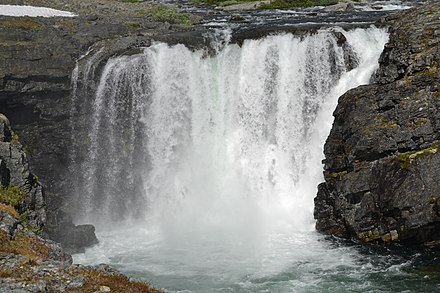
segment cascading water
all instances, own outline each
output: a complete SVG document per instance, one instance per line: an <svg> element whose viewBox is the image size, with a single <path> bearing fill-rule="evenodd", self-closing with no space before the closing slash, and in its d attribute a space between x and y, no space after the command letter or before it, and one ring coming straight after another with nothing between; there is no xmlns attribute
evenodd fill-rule
<svg viewBox="0 0 440 293"><path fill-rule="evenodd" d="M204 51L193 52L181 45L154 44L139 55L111 58L104 68L91 106L93 111L89 132L87 158L79 171L82 189L78 194L84 215L93 222L108 221L115 214L126 216L143 214L151 221L182 223L186 220L204 225L216 221L222 226L232 219L231 227L238 224L227 213L240 214L240 218L245 219L247 213L259 218L255 213L295 214L288 221L299 229L307 222L311 224L312 199L317 183L321 181L320 161L322 157L322 146L331 125L330 117L337 97L349 88L367 82L376 65L371 59L377 59L386 37L385 32L375 29L344 33L350 39L344 44L338 43L337 30L323 30L311 36L301 38L288 34L267 37L261 40L247 41L240 47L234 44L224 46L213 56L206 56ZM377 48L363 51L357 37L375 44ZM357 62L361 67L347 72ZM139 206L139 198L143 196L145 203ZM85 73L91 71L89 61Z"/></svg>
<svg viewBox="0 0 440 293"><path fill-rule="evenodd" d="M78 187L76 199L79 204L78 221L86 219L98 225L101 244L74 258L78 263L110 263L133 276L145 279L170 291L190 292L293 292L350 292L385 288L367 281L359 284L359 275L373 275L382 269L369 262L362 262L358 253L350 247L334 247L313 232L313 201L318 183L322 181L322 147L331 127L333 111L339 96L349 89L368 82L388 37L384 30L373 28L349 31L333 28L302 37L284 34L246 41L240 46L231 43L220 47L212 57L202 50L194 52L182 45L153 44L140 55L112 57L104 67L94 98L85 104L93 110L89 124L87 158L78 168Z"/></svg>

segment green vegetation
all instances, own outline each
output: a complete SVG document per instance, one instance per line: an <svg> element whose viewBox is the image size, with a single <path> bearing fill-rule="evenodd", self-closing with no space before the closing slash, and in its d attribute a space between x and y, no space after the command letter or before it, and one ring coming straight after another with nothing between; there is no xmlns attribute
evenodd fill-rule
<svg viewBox="0 0 440 293"><path fill-rule="evenodd" d="M395 122L391 121L387 122L382 122L380 125L381 128L393 128L398 126L399 125Z"/></svg>
<svg viewBox="0 0 440 293"><path fill-rule="evenodd" d="M141 24L137 22L129 21L131 22L127 22L126 25L129 28L133 29L137 29L141 27Z"/></svg>
<svg viewBox="0 0 440 293"><path fill-rule="evenodd" d="M44 258L48 257L49 253L48 247L44 245L44 243L40 242L37 237L28 236L23 231L19 231L13 240L9 240L7 235L5 231L0 230L0 252L5 253L10 253L22 255L32 259Z"/></svg>
<svg viewBox="0 0 440 293"><path fill-rule="evenodd" d="M28 194L16 186L10 185L7 187L0 186L0 210L9 214L14 217L19 219L23 226L27 229L35 233L36 234L40 234L41 232L40 228L30 224L29 219L30 211L26 211L20 214L19 214L17 210L20 203Z"/></svg>
<svg viewBox="0 0 440 293"><path fill-rule="evenodd" d="M151 11L151 14L154 20L160 22L166 22L174 24L190 25L192 22L191 18L191 14L183 12L180 11L173 7L163 4L158 4L153 7Z"/></svg>
<svg viewBox="0 0 440 293"><path fill-rule="evenodd" d="M399 158L401 162L401 168L404 169L408 170L411 164L419 157L433 155L437 153L440 147L440 143L438 141L437 143L427 148L421 150L411 151L399 154L398 155Z"/></svg>
<svg viewBox="0 0 440 293"><path fill-rule="evenodd" d="M137 15L141 17L143 17L147 15L148 15L148 11L144 9L141 9L137 11Z"/></svg>
<svg viewBox="0 0 440 293"><path fill-rule="evenodd" d="M13 280L24 282L28 284L34 284L39 280L43 280L49 285L73 280L77 278L81 279L83 284L81 287L69 289L65 292L85 293L86 292L101 292L104 286L109 288L110 292L159 293L163 293L163 291L155 289L145 282L133 280L119 273L112 273L89 267L80 267L75 265L63 268L62 266L57 270L51 270L35 268L42 264L41 260L50 256L50 249L40 240L36 237L29 236L22 232L18 232L14 240L10 240L6 232L0 229L0 253L11 253L26 257L11 268L6 267L0 269L0 278L9 278ZM54 292L52 287L48 292Z"/></svg>
<svg viewBox="0 0 440 293"><path fill-rule="evenodd" d="M140 281L131 280L127 277L121 274L104 274L100 271L92 268L75 268L74 266L70 273L83 276L85 279L84 285L80 288L78 292L91 292L100 291L100 287L103 285L109 287L111 291L109 292L137 292L158 293L163 292L150 287L147 283Z"/></svg>
<svg viewBox="0 0 440 293"><path fill-rule="evenodd" d="M30 214L30 211L25 211L25 212L19 215L19 217L18 217L23 226L27 229L38 235L41 234L41 230L40 228L30 224L28 218Z"/></svg>
<svg viewBox="0 0 440 293"><path fill-rule="evenodd" d="M10 143L16 145L20 144L19 137L17 133L11 131L11 139Z"/></svg>
<svg viewBox="0 0 440 293"><path fill-rule="evenodd" d="M10 28L31 29L41 29L45 27L45 25L41 23L30 17L13 17L15 18L0 19L0 26L8 27Z"/></svg>
<svg viewBox="0 0 440 293"><path fill-rule="evenodd" d="M17 211L13 206L0 203L0 212L4 212L18 219L19 215Z"/></svg>
<svg viewBox="0 0 440 293"><path fill-rule="evenodd" d="M22 190L18 187L13 185L10 185L6 187L4 187L0 185L0 203L7 205L9 205L15 208L17 208L22 200L27 196L27 193Z"/></svg>
<svg viewBox="0 0 440 293"><path fill-rule="evenodd" d="M429 119L427 118L418 118L414 120L415 125L419 126L427 124L429 121Z"/></svg>
<svg viewBox="0 0 440 293"><path fill-rule="evenodd" d="M336 4L338 3L338 0L273 0L268 4L264 4L259 7L262 9L277 9L286 8L303 7L322 6L326 6Z"/></svg>
<svg viewBox="0 0 440 293"><path fill-rule="evenodd" d="M332 172L327 175L331 177L333 178L337 178L345 175L348 174L348 171L343 171L339 172Z"/></svg>

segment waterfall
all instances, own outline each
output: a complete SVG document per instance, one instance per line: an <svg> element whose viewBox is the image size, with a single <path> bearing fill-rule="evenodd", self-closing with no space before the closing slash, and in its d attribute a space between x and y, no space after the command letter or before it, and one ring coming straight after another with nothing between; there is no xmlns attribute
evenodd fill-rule
<svg viewBox="0 0 440 293"><path fill-rule="evenodd" d="M351 88L367 83L378 64L378 59L388 38L386 30L371 28L346 31L339 28L324 29L308 35L277 34L254 40L245 40L241 46L229 43L230 36L225 32L214 33L212 50L192 51L183 45L152 44L141 53L129 56L115 56L103 62L98 49L84 58L73 75L75 94L72 104L73 140L72 169L75 181L72 210L77 222L90 222L97 225L100 244L75 257L75 261L89 264L108 263L137 278L147 280L169 292L282 292L365 291L365 282L359 282L366 272L374 279L384 271L377 272L375 266L364 262L371 260L348 247L336 248L319 238L313 231L313 199L322 176L323 145L331 127L338 97Z"/></svg>
<svg viewBox="0 0 440 293"><path fill-rule="evenodd" d="M317 185L322 179L322 148L332 123L331 114L335 107L339 96L349 89L368 82L388 37L384 30L374 28L346 31L333 27L302 37L289 34L279 34L256 40L245 40L242 45L223 43L212 56L203 50L193 51L180 44L172 46L162 43L156 43L144 49L143 54L111 57L103 68L96 91L83 105L90 114L84 116L84 131L89 136L82 141L85 147L82 161L75 159L76 193L73 197L77 205L77 221L90 221L101 226L121 219L132 219L173 234L214 230L223 235L234 232L241 234L260 228L275 229L286 226L296 231L313 229L312 208ZM82 106L76 99L75 107Z"/></svg>

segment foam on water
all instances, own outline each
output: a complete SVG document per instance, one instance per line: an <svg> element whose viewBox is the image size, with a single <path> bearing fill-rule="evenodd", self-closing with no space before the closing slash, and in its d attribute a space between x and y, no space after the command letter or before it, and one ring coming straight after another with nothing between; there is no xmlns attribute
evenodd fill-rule
<svg viewBox="0 0 440 293"><path fill-rule="evenodd" d="M98 225L101 244L74 258L77 263L110 263L134 276L146 279L170 291L183 292L234 291L247 292L263 291L278 292L340 292L370 288L368 283L353 283L362 269L359 265L359 254L351 247L333 247L313 231L313 201L317 186L322 180L323 145L330 130L338 97L351 88L368 83L389 35L383 30L374 28L345 31L336 28L324 30L301 38L286 33L257 40L245 40L241 47L227 42L227 34L217 34L216 54L210 55L203 51L193 52L182 45L155 44L145 49L143 54L111 58L103 70L98 88L92 104L93 117L90 122L88 160L79 167L77 186L83 186L76 195L79 203L78 221L90 221ZM343 33L347 41L342 45L336 37L336 32ZM116 225L114 215L118 215L126 221ZM345 275L343 281L336 276L342 271Z"/></svg>

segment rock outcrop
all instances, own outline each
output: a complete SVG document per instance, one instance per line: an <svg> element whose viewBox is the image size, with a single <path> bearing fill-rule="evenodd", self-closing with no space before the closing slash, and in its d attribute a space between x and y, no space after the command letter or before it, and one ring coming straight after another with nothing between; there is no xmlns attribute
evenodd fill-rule
<svg viewBox="0 0 440 293"><path fill-rule="evenodd" d="M30 172L26 153L18 140L18 136L11 130L9 121L4 115L0 113L0 146L0 191L1 195L0 202L13 205L21 215L25 215L24 217L28 224L32 226L36 229L41 230L46 220L46 214L44 194L42 186L39 182L37 177ZM8 196L15 197L9 201Z"/></svg>
<svg viewBox="0 0 440 293"><path fill-rule="evenodd" d="M347 238L354 238L363 242L376 241L388 242L393 241L415 244L435 244L440 238L440 45L440 3L426 5L385 18L381 25L390 25L390 39L380 59L380 67L375 76L373 84L359 87L348 92L341 97L334 113L335 120L330 134L325 145L325 182L319 185L315 205L316 229L321 232Z"/></svg>
<svg viewBox="0 0 440 293"><path fill-rule="evenodd" d="M25 158L26 162L45 185L46 221L43 229L45 233L68 249L81 249L86 245L94 244L96 240L90 226L76 228L72 223L69 207L66 200L72 189L72 175L69 169L72 140L88 134L72 133L71 120L71 75L77 59L87 52L88 48L99 41L106 40L116 46L123 41L126 46L122 49L129 50L131 46L143 46L155 35L167 40L169 33L189 30L185 27L152 21L151 16L145 15L152 3L124 3L116 0L82 1L26 0L28 1L8 0L1 4L15 4L40 5L63 9L71 9L80 16L73 18L40 18L0 16L0 111L8 116L15 131L19 136L24 148L30 156ZM0 172L2 180L8 177L4 168L5 160L17 160L21 158L16 147L11 147L10 158L6 157L0 161ZM33 185L32 180L39 180L28 178L28 186ZM83 240L78 240L81 232L89 234L82 234ZM91 11L93 15L85 15ZM80 242L82 247L76 247Z"/></svg>
<svg viewBox="0 0 440 293"><path fill-rule="evenodd" d="M29 229L40 232L43 236L48 236L45 228L47 224L47 218L45 194L43 187L36 176L30 172L27 154L19 141L18 136L10 127L10 123L6 116L0 113L0 203L12 206L16 209L21 220L18 224L23 223ZM94 232L94 227L90 225L73 225L69 217L65 216L61 218L66 222L60 225L60 228L52 230L61 234L54 234L50 237L55 240L63 239L65 248L71 252L81 251L88 246L98 243L97 239ZM11 222L9 218L0 215L2 220L0 224L5 222ZM12 238L15 234L14 231L9 229L5 229ZM15 229L18 225L14 224L11 226Z"/></svg>
<svg viewBox="0 0 440 293"><path fill-rule="evenodd" d="M0 292L101 292L161 292L142 282L133 281L107 266L92 267L76 265L72 265L72 257L63 250L60 244L44 238L42 231L46 222L46 211L44 191L43 187L38 181L37 177L30 172L26 154L15 133L11 130L9 120L0 112ZM94 227L90 225L75 226L69 222L66 226L72 225L69 229L62 230L65 234L63 239L69 239L70 249L77 249L97 242L94 232Z"/></svg>

